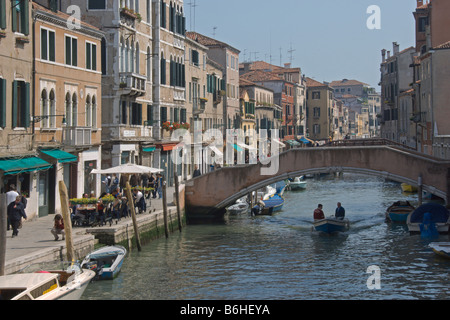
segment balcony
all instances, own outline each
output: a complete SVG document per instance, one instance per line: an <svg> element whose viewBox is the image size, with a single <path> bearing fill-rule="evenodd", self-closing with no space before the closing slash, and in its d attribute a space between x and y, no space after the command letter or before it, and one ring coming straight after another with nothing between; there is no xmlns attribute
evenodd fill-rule
<svg viewBox="0 0 450 320"><path fill-rule="evenodd" d="M146 77L142 75L137 74L130 72L123 72L119 74L120 80L120 87L123 92L122 94L124 95L141 96L145 95L146 89Z"/></svg>
<svg viewBox="0 0 450 320"><path fill-rule="evenodd" d="M216 90L215 92L214 90L213 97L213 103L216 105L221 103L222 99L222 94L221 90Z"/></svg>
<svg viewBox="0 0 450 320"><path fill-rule="evenodd" d="M63 141L64 145L69 146L86 146L91 145L92 129L91 127L67 127L63 129Z"/></svg>
<svg viewBox="0 0 450 320"><path fill-rule="evenodd" d="M193 101L193 113L194 115L198 115L204 113L205 111L207 99L205 98L194 98Z"/></svg>

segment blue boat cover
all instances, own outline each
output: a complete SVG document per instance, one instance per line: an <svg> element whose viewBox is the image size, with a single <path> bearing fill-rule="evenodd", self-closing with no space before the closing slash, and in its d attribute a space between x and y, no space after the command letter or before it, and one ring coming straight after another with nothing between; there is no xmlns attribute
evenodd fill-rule
<svg viewBox="0 0 450 320"><path fill-rule="evenodd" d="M413 223L422 223L424 219L424 213L430 213L429 222L432 223L444 223L448 221L450 213L445 207L439 204L433 203L427 203L418 207L411 215L410 222Z"/></svg>

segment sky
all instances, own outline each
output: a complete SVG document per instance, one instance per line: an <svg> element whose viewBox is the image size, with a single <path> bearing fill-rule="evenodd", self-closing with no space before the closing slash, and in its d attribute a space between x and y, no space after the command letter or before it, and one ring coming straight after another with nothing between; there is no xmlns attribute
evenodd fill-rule
<svg viewBox="0 0 450 320"><path fill-rule="evenodd" d="M392 43L397 42L402 50L415 45L413 12L417 4L415 0L259 0L184 0L184 11L187 18L186 29L200 33L226 43L241 51L239 62L261 60L277 65L292 62L292 67L300 67L305 75L318 81L329 81L348 79L354 79L367 83L379 91L381 53L381 49L392 50ZM379 6L380 29L371 29L367 28L367 21L373 22L373 12L367 13L368 7L374 5Z"/></svg>

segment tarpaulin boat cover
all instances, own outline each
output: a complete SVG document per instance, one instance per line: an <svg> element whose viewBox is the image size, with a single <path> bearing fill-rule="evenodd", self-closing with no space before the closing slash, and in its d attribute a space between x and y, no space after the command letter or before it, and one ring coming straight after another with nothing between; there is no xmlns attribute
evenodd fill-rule
<svg viewBox="0 0 450 320"><path fill-rule="evenodd" d="M430 219L430 223L444 223L448 221L450 213L445 207L439 204L433 203L427 203L418 207L411 215L410 222L413 223L422 223L424 218L424 214L428 212L431 214Z"/></svg>

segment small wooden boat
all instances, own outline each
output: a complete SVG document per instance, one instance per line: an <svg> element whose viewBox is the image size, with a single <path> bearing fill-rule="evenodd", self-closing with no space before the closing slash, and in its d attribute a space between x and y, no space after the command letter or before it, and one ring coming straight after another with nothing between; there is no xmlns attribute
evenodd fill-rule
<svg viewBox="0 0 450 320"><path fill-rule="evenodd" d="M415 210L415 207L411 205L408 201L396 201L398 202L394 202L390 207L389 206L386 212L386 220L391 222L398 223L406 223L408 216L411 212Z"/></svg>
<svg viewBox="0 0 450 320"><path fill-rule="evenodd" d="M96 275L96 279L101 280L111 280L115 278L119 273L121 269L124 259L128 251L122 246L116 245L114 246L109 246L103 247L87 255L81 264L82 268L91 270L95 271Z"/></svg>
<svg viewBox="0 0 450 320"><path fill-rule="evenodd" d="M316 231L327 233L329 234L337 232L344 232L348 230L349 228L349 220L347 219L337 219L333 217L329 217L331 218L327 218L313 221L313 224Z"/></svg>
<svg viewBox="0 0 450 320"><path fill-rule="evenodd" d="M43 263L38 265L32 265L23 270L19 273L2 276L0 278L0 300L79 300L90 282L95 276L95 272L90 270L83 270L79 265L70 263L63 263L61 269L61 262L51 264L44 267Z"/></svg>
<svg viewBox="0 0 450 320"><path fill-rule="evenodd" d="M417 187L404 183L402 183L401 186L403 192L412 193L414 193L418 191Z"/></svg>
<svg viewBox="0 0 450 320"><path fill-rule="evenodd" d="M289 181L289 186L291 190L296 190L305 189L307 185L307 182L305 181L300 177L295 177L293 181Z"/></svg>
<svg viewBox="0 0 450 320"><path fill-rule="evenodd" d="M235 215L245 213L247 213L249 209L249 205L247 202L246 197L245 197L237 200L236 203L226 208L226 211L230 214Z"/></svg>
<svg viewBox="0 0 450 320"><path fill-rule="evenodd" d="M252 214L255 215L271 215L281 210L284 204L284 199L281 195L275 194L268 199L266 200L260 200L252 209Z"/></svg>
<svg viewBox="0 0 450 320"><path fill-rule="evenodd" d="M438 233L446 234L449 232L450 220L450 214L448 210L443 206L439 204L433 203L427 203L420 206L408 215L407 222L408 229L411 234L417 234L421 232L425 224L432 224Z"/></svg>
<svg viewBox="0 0 450 320"><path fill-rule="evenodd" d="M429 246L433 251L435 253L440 256L450 259L450 242L432 242L434 243L430 243Z"/></svg>

